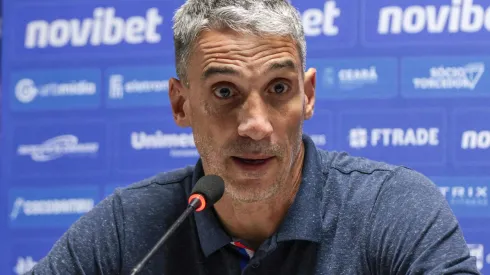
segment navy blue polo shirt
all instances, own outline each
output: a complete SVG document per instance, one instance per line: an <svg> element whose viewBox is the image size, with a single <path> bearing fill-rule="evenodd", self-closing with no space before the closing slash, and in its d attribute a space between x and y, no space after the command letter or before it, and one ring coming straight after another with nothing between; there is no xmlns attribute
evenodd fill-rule
<svg viewBox="0 0 490 275"><path fill-rule="evenodd" d="M305 156L301 185L294 201L278 230L253 253L245 255L239 248L242 243L226 233L212 208L190 216L172 237L148 263L141 274L190 275L289 274L294 275L355 274L478 274L475 257L470 257L468 248L456 219L443 196L434 184L421 174L404 167L394 166L341 153L324 151L317 148L309 137L304 134ZM160 174L116 191L73 225L54 246L48 255L35 266L30 274L128 274L186 208L186 202L194 184L204 173L199 161L196 166ZM250 260L243 257L253 255Z"/></svg>

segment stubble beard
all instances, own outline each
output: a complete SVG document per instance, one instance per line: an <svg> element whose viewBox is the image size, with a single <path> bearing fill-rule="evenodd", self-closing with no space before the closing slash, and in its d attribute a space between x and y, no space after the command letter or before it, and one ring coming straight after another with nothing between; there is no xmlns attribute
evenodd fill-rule
<svg viewBox="0 0 490 275"><path fill-rule="evenodd" d="M295 164L302 146L303 121L300 122L299 128L292 140L294 141L291 148L281 148L277 144L270 147L265 147L253 142L236 142L226 147L225 151L239 152L251 148L276 154L278 162L285 159L287 150L291 150L291 159L279 170L271 185L265 185L260 182L241 182L233 179L233 175L230 175L225 166L220 163L220 155L227 155L222 153L223 148L217 150L208 146L210 139L201 136L195 135L196 143L202 144L202 150L201 158L209 165L207 174L214 174L222 177L225 182L225 196L229 196L234 202L241 203L250 203L266 201L282 193L287 193L289 190L286 185L290 184L289 179ZM255 179L251 181L257 181L260 179Z"/></svg>
<svg viewBox="0 0 490 275"><path fill-rule="evenodd" d="M262 183L253 183L254 186L249 186L252 184L242 183L238 182L232 179L228 180L228 184L226 186L226 193L233 201L243 203L251 203L268 200L276 195L280 191L282 186L285 182L281 177L280 179L276 178L273 184L262 189Z"/></svg>
<svg viewBox="0 0 490 275"><path fill-rule="evenodd" d="M252 203L270 200L270 199L283 193L287 195L290 190L287 185L291 184L290 179L291 176L296 163L301 160L297 159L302 146L302 134L303 126L301 123L298 133L292 146L291 158L277 173L276 177L274 177L272 185L268 185L261 182L256 182L260 180L260 179L249 180L252 182L242 182L229 177L224 178L226 184L225 195L229 196L232 200L238 203ZM220 169L218 168L221 175L228 175L224 169ZM278 158L278 161L284 160L285 155L281 154L282 158Z"/></svg>

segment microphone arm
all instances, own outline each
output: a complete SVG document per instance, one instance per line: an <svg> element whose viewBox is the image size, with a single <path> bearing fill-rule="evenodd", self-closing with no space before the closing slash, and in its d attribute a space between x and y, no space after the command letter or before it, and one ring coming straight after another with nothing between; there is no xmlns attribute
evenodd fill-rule
<svg viewBox="0 0 490 275"><path fill-rule="evenodd" d="M177 220L172 225L151 250L132 271L131 275L137 274L144 266L147 262L156 252L161 246L176 230L193 211L199 212L211 206L219 200L220 200L224 193L225 188L223 179L216 175L207 175L198 180L193 188L191 196L188 199L188 205L186 209Z"/></svg>
<svg viewBox="0 0 490 275"><path fill-rule="evenodd" d="M194 198L189 204L187 208L160 239L154 246L152 249L140 262L132 271L131 275L134 275L141 271L147 262L156 252L161 246L176 230L191 213L198 208L199 204L201 204L201 200L198 198Z"/></svg>

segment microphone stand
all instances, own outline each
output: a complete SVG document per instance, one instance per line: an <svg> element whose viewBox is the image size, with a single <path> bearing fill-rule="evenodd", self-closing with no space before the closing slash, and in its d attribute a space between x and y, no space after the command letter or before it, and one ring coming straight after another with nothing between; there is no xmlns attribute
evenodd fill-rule
<svg viewBox="0 0 490 275"><path fill-rule="evenodd" d="M144 267L147 262L156 252L165 241L169 238L171 234L175 232L176 230L190 214L197 208L200 201L199 199L193 199L190 203L187 208L160 239L154 246L152 249L140 262L132 271L131 275L136 275Z"/></svg>

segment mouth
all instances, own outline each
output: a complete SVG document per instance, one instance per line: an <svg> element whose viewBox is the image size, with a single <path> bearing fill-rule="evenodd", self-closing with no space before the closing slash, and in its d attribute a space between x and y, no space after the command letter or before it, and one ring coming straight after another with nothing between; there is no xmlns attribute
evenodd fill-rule
<svg viewBox="0 0 490 275"><path fill-rule="evenodd" d="M242 167L249 168L258 168L263 166L270 162L274 157L267 156L253 157L238 157L234 156L231 158L235 161L234 162L238 164Z"/></svg>

